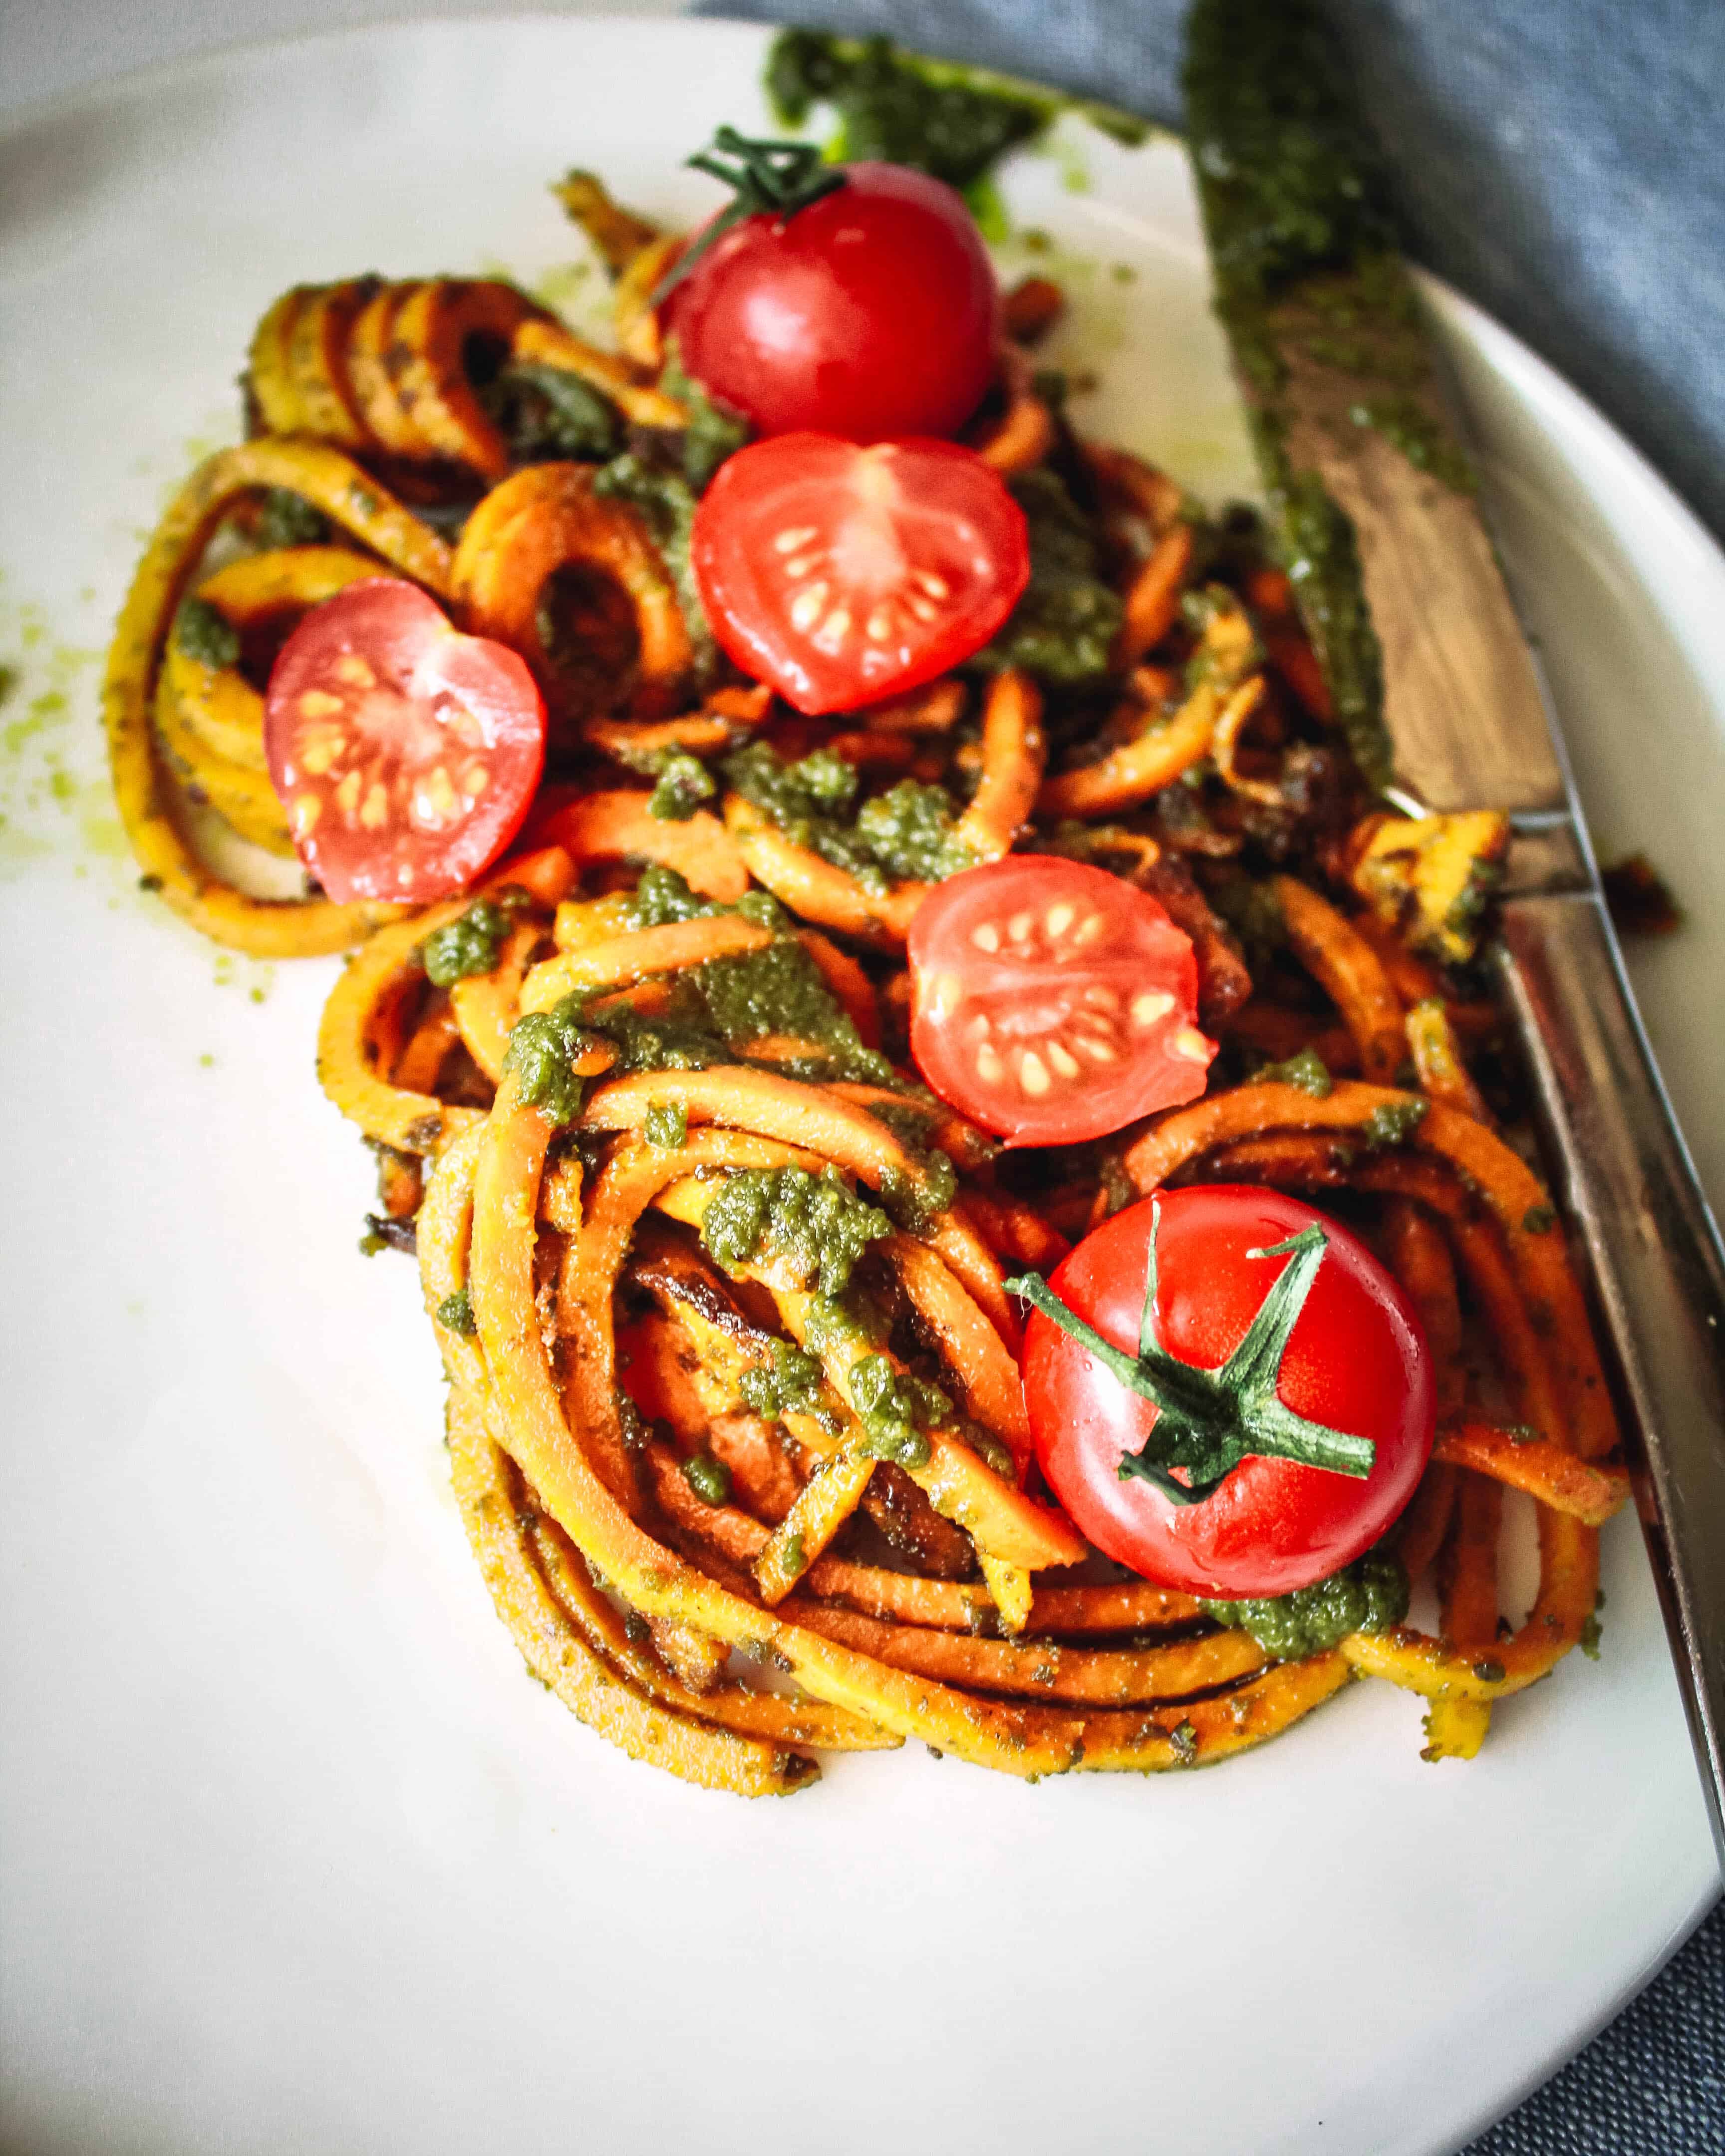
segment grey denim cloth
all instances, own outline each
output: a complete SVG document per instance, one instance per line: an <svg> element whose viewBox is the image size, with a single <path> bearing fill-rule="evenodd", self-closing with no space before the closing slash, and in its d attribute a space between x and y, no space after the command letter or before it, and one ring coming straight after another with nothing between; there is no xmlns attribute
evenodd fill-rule
<svg viewBox="0 0 1725 2156"><path fill-rule="evenodd" d="M1518 333L1604 411L1721 536L1725 529L1725 0L1326 0L1391 155L1415 254ZM1554 2080L1471 2146L1469 2156L1716 2156L1725 2150L1725 1909L1717 1909L1661 1978ZM1114 101L1167 124L1178 124L1183 0L703 0L695 12L891 35L921 49L987 64Z"/></svg>

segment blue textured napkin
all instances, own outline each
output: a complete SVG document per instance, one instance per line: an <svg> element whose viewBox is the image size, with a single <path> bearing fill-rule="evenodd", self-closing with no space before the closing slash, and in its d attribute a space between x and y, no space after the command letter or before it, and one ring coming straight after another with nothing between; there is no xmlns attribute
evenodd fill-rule
<svg viewBox="0 0 1725 2156"><path fill-rule="evenodd" d="M1517 331L1604 410L1722 537L1725 531L1725 0L1328 0L1394 162L1416 254ZM1717 1910L1661 1979L1553 2081L1472 2146L1471 2156L1716 2156L1725 2148L1725 1910ZM892 35L922 49L994 66L1106 99L1177 125L1182 0L703 0L696 11Z"/></svg>

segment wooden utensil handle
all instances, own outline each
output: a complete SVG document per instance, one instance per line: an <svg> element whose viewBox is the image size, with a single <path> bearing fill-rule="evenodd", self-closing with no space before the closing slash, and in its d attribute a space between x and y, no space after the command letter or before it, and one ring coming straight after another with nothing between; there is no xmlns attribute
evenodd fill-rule
<svg viewBox="0 0 1725 2156"><path fill-rule="evenodd" d="M1725 1864L1725 1251L1659 1079L1603 905L1594 891L1511 898L1503 906L1499 961L1503 990L1518 1022L1554 1160L1562 1164L1566 1210L1585 1245L1598 1300L1641 1440L1641 1459L1632 1463L1637 1503L1679 1673L1717 1845Z"/></svg>

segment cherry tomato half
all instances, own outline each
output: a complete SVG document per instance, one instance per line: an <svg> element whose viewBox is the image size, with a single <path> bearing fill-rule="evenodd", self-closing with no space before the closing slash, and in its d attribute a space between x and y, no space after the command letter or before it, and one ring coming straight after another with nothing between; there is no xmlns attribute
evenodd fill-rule
<svg viewBox="0 0 1725 2156"><path fill-rule="evenodd" d="M1154 898L1102 870L1051 856L1014 855L949 878L932 893L915 914L909 937L912 1055L927 1083L965 1116L1015 1145L1072 1142L1111 1133L1141 1116L1200 1096L1216 1046L1195 1027L1199 979L1192 943Z"/></svg>
<svg viewBox="0 0 1725 2156"><path fill-rule="evenodd" d="M523 820L542 770L546 732L544 701L523 660L506 645L458 634L435 602L413 583L381 577L353 583L306 614L285 644L272 670L266 698L265 744L269 768L300 858L332 899L425 901L458 892L501 855Z"/></svg>
<svg viewBox="0 0 1725 2156"><path fill-rule="evenodd" d="M712 245L665 300L662 320L688 372L765 435L813 429L861 442L956 431L975 409L992 379L999 333L999 300L992 267L974 222L959 195L942 182L901 166L865 162L846 167L846 185L783 219L762 213L742 220Z"/></svg>
<svg viewBox="0 0 1725 2156"><path fill-rule="evenodd" d="M972 451L932 439L883 443L865 449L827 434L791 434L742 449L722 464L695 513L691 557L701 598L716 638L738 665L809 715L850 709L935 678L981 648L1006 619L1029 578L1026 518L996 473Z"/></svg>
<svg viewBox="0 0 1725 2156"><path fill-rule="evenodd" d="M1023 1361L1028 1412L1043 1473L1074 1521L1098 1548L1161 1585L1213 1599L1280 1595L1325 1578L1358 1556L1385 1532L1410 1500L1432 1449L1435 1400L1427 1348L1416 1315L1393 1279L1351 1232L1291 1198L1263 1188L1221 1185L1187 1187L1131 1206L1090 1234L1051 1275L1049 1288L1106 1340L1132 1354L1137 1350L1153 1218L1157 1218L1155 1339L1177 1358L1205 1370L1219 1369L1243 1338L1290 1257L1260 1254L1317 1224L1327 1241L1281 1358L1276 1393L1294 1414L1376 1445L1369 1473L1362 1479L1284 1457L1247 1456L1201 1502L1178 1505L1147 1481L1120 1476L1122 1457L1138 1452L1159 1414L1050 1317L1034 1310L1027 1324Z"/></svg>

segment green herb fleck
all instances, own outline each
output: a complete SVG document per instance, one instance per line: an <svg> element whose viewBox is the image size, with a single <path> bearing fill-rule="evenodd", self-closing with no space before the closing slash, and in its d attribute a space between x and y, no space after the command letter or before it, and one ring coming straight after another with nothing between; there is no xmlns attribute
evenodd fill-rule
<svg viewBox="0 0 1725 2156"><path fill-rule="evenodd" d="M1548 1204L1536 1204L1527 1209L1521 1224L1525 1233L1537 1235L1549 1233L1557 1224L1558 1216L1553 1208Z"/></svg>
<svg viewBox="0 0 1725 2156"><path fill-rule="evenodd" d="M723 1505L728 1499L732 1486L732 1476L727 1466L709 1451L701 1451L685 1458L682 1464L682 1472L691 1490L702 1503L714 1507Z"/></svg>
<svg viewBox="0 0 1725 2156"><path fill-rule="evenodd" d="M1421 1097L1411 1096L1384 1105L1373 1109L1363 1127L1362 1135L1368 1148L1374 1150L1402 1145L1413 1135L1426 1116L1430 1103Z"/></svg>
<svg viewBox="0 0 1725 2156"><path fill-rule="evenodd" d="M1599 1614L1606 1604L1606 1593L1601 1588L1596 1594L1594 1608L1584 1620L1580 1631L1578 1642L1583 1653L1589 1659L1597 1661L1599 1657L1603 1628Z"/></svg>
<svg viewBox="0 0 1725 2156"><path fill-rule="evenodd" d="M188 658L218 671L236 666L242 652L239 634L214 603L194 596L182 601L175 615L173 634L176 644Z"/></svg>
<svg viewBox="0 0 1725 2156"><path fill-rule="evenodd" d="M1170 1743L1181 1765L1189 1767L1195 1763L1199 1749L1196 1728L1189 1717L1183 1719L1168 1732Z"/></svg>
<svg viewBox="0 0 1725 2156"><path fill-rule="evenodd" d="M715 780L701 762L691 754L678 752L665 757L648 802L649 814L660 820L685 821L693 816L704 801L712 798L716 790Z"/></svg>
<svg viewBox="0 0 1725 2156"><path fill-rule="evenodd" d="M437 1320L448 1329L466 1337L474 1337L478 1330L468 1289L463 1287L454 1291L440 1301L436 1311Z"/></svg>
<svg viewBox="0 0 1725 2156"><path fill-rule="evenodd" d="M783 1542L779 1556L780 1568L786 1576L792 1578L799 1578L807 1568L809 1561L806 1556L803 1532L794 1530Z"/></svg>
<svg viewBox="0 0 1725 2156"><path fill-rule="evenodd" d="M288 489L270 488L263 495L256 526L256 536L264 549L278 549L323 543L330 535L329 521L308 500Z"/></svg>
<svg viewBox="0 0 1725 2156"><path fill-rule="evenodd" d="M1286 1083L1319 1100L1327 1097L1333 1090L1333 1081L1326 1064L1316 1050L1309 1046L1284 1061L1267 1063L1255 1073L1255 1083Z"/></svg>
<svg viewBox="0 0 1725 2156"><path fill-rule="evenodd" d="M644 1131L649 1143L659 1149L669 1151L682 1150L686 1142L688 1125L686 1108L680 1102L655 1101L650 1103L644 1121Z"/></svg>

